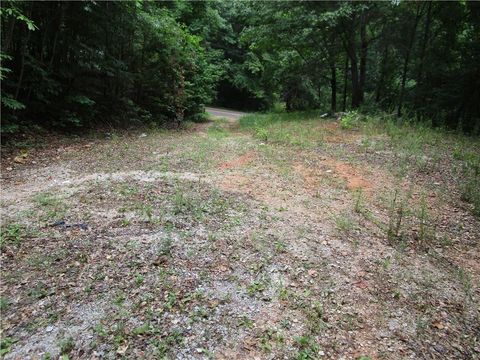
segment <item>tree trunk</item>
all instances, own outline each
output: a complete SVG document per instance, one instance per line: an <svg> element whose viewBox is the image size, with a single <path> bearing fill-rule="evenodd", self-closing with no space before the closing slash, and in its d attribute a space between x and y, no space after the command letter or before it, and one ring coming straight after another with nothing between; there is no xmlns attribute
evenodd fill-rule
<svg viewBox="0 0 480 360"><path fill-rule="evenodd" d="M12 41L14 29L15 22L15 18L13 17L12 16L9 20L7 37L6 38L4 46L4 52L7 53L8 53L10 49L10 45Z"/></svg>
<svg viewBox="0 0 480 360"><path fill-rule="evenodd" d="M348 40L347 51L350 58L351 80L352 90L352 94L351 105L353 109L358 108L361 103L361 91L360 87L358 67L356 47L355 38L355 19L352 19L352 22Z"/></svg>
<svg viewBox="0 0 480 360"><path fill-rule="evenodd" d="M62 2L59 2L60 9L59 12L58 30L55 33L53 44L52 51L49 63L49 69L51 69L53 65L55 60L58 41L59 36L63 33L64 28L65 16L65 8Z"/></svg>
<svg viewBox="0 0 480 360"><path fill-rule="evenodd" d="M364 12L361 16L360 31L361 46L360 51L360 65L359 88L359 92L360 102L363 102L364 96L364 87L366 79L366 67L367 57L368 43L366 31L367 16Z"/></svg>
<svg viewBox="0 0 480 360"><path fill-rule="evenodd" d="M432 3L430 0L428 3L425 27L420 53L419 65L418 69L417 78L416 92L415 103L415 108L418 108L422 104L424 100L424 96L417 91L421 88L423 81L423 70L425 59L426 50L429 37L431 20L431 15Z"/></svg>
<svg viewBox="0 0 480 360"><path fill-rule="evenodd" d="M349 61L348 56L345 56L345 60L344 79L343 96L343 100L342 109L345 113L346 110L347 94L348 73L348 69Z"/></svg>
<svg viewBox="0 0 480 360"><path fill-rule="evenodd" d="M18 81L16 86L15 95L15 100L18 100L18 98L21 88L23 80L24 73L25 67L25 57L26 53L28 50L28 44L30 37L30 35L31 31L27 29L27 33L26 38L22 43L21 47L20 66L20 71Z"/></svg>
<svg viewBox="0 0 480 360"><path fill-rule="evenodd" d="M401 117L402 113L402 109L405 89L406 80L408 69L409 61L415 38L417 26L421 17L421 5L417 4L417 9L415 18L414 22L410 36L408 45L403 66L401 86L397 111L397 117Z"/></svg>
<svg viewBox="0 0 480 360"><path fill-rule="evenodd" d="M331 77L330 81L331 85L331 112L334 113L336 112L336 107L337 87L336 70L336 66L334 62L331 65Z"/></svg>
<svg viewBox="0 0 480 360"><path fill-rule="evenodd" d="M356 54L353 54L355 55L351 57L351 64L350 68L351 72L351 77L352 95L351 104L352 108L357 108L360 106L361 102L361 93L358 72L358 70Z"/></svg>
<svg viewBox="0 0 480 360"><path fill-rule="evenodd" d="M386 72L386 68L388 60L388 53L389 45L388 42L385 46L384 51L383 57L382 57L380 73L380 78L377 85L375 102L376 101L378 103L383 95L385 78Z"/></svg>

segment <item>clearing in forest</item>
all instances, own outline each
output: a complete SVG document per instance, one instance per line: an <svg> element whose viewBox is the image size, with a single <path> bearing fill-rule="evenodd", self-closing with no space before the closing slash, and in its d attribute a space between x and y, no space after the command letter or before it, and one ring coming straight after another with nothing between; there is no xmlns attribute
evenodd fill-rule
<svg viewBox="0 0 480 360"><path fill-rule="evenodd" d="M103 139L59 140L47 147L34 149L17 161L4 159L2 179L2 278L1 287L2 335L1 352L6 359L53 358L66 354L69 358L99 358L334 359L475 358L480 356L479 332L480 223L473 206L462 200L465 154L479 154L478 144L430 130L421 132L373 121L342 127L337 119L321 118L318 113L250 115L240 118L220 119L181 130L123 134Z"/></svg>

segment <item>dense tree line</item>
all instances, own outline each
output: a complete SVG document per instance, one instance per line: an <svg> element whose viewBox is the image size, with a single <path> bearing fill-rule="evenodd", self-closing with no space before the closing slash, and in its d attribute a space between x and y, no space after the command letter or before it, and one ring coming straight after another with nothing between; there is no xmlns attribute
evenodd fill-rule
<svg viewBox="0 0 480 360"><path fill-rule="evenodd" d="M369 111L380 109L394 116L480 133L480 2L339 2L220 2L149 2L143 1L121 2L24 2L2 1L2 131L16 131L21 124L35 124L59 128L71 128L101 121L148 122L177 125L185 119L197 119L202 116L203 106L213 101L220 105L249 109L269 109L279 102L285 104L286 111L314 108L329 109L334 112L360 108Z"/></svg>
<svg viewBox="0 0 480 360"><path fill-rule="evenodd" d="M181 3L135 2L82 2L18 2L2 1L2 131L13 132L24 123L60 128L71 128L106 121L142 121L176 125L184 119L199 117L202 113L204 104L211 101L215 84L221 70L201 42L201 37L194 34L180 19L193 9ZM207 5L197 4L194 13L205 12Z"/></svg>
<svg viewBox="0 0 480 360"><path fill-rule="evenodd" d="M230 61L230 85L245 92L245 101L253 96L262 107L271 107L276 100L284 101L287 109L330 108L332 112L360 108L367 110L380 109L398 116L474 132L480 132L480 2L407 2L403 1L381 2L306 2L271 2L237 3L224 14L232 25L232 32L237 40L225 53ZM220 98L225 105L238 103L238 96L234 102Z"/></svg>

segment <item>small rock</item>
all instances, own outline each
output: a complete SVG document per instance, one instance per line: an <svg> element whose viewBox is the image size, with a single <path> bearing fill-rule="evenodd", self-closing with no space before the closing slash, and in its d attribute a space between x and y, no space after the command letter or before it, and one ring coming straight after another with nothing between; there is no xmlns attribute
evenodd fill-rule
<svg viewBox="0 0 480 360"><path fill-rule="evenodd" d="M389 335L388 333L381 331L383 332L379 332L377 336L377 339L387 338Z"/></svg>
<svg viewBox="0 0 480 360"><path fill-rule="evenodd" d="M22 164L26 162L25 158L21 157L22 156L18 156L14 158L14 162L18 163L22 163Z"/></svg>
<svg viewBox="0 0 480 360"><path fill-rule="evenodd" d="M311 277L316 277L317 275L317 271L313 269L311 269L308 271L308 275Z"/></svg>
<svg viewBox="0 0 480 360"><path fill-rule="evenodd" d="M397 320L393 319L388 322L388 326L390 331L394 331L399 328L399 324Z"/></svg>
<svg viewBox="0 0 480 360"><path fill-rule="evenodd" d="M147 134L145 133L143 133L138 137L142 138L147 137Z"/></svg>
<svg viewBox="0 0 480 360"><path fill-rule="evenodd" d="M436 321L432 323L432 326L440 330L444 329L446 327L443 325L444 324L438 321Z"/></svg>

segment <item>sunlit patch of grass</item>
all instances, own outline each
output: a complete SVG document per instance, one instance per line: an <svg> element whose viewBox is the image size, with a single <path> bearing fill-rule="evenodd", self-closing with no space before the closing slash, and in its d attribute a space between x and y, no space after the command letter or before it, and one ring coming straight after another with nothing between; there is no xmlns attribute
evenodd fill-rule
<svg viewBox="0 0 480 360"><path fill-rule="evenodd" d="M42 220L47 221L56 220L60 219L64 217L68 209L66 204L61 197L55 194L48 192L36 194L33 199L40 207L42 211Z"/></svg>
<svg viewBox="0 0 480 360"><path fill-rule="evenodd" d="M207 132L209 135L210 136L217 139L221 139L229 136L230 135L228 131L224 128L218 125L219 124L215 124L208 127Z"/></svg>
<svg viewBox="0 0 480 360"><path fill-rule="evenodd" d="M276 113L258 114L249 114L242 117L239 122L241 127L245 129L249 129L253 130L255 137L264 142L283 144L303 148L309 148L323 144L323 132L319 131L311 131L319 122L324 121L320 116L320 112L316 111L309 112Z"/></svg>
<svg viewBox="0 0 480 360"><path fill-rule="evenodd" d="M472 204L473 206L473 211L475 215L480 216L480 152L474 152L464 147L458 146L453 153L453 157L461 162L461 170L463 179L464 179L461 187L462 195L462 199Z"/></svg>
<svg viewBox="0 0 480 360"><path fill-rule="evenodd" d="M25 227L17 223L13 223L2 227L0 233L0 250L3 250L4 247L10 244L17 246L21 243L26 234Z"/></svg>
<svg viewBox="0 0 480 360"><path fill-rule="evenodd" d="M335 216L334 218L336 226L339 231L343 233L347 233L353 230L358 226L354 218L349 214L341 214L343 215Z"/></svg>

